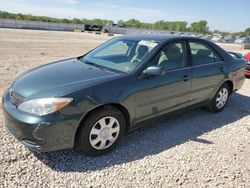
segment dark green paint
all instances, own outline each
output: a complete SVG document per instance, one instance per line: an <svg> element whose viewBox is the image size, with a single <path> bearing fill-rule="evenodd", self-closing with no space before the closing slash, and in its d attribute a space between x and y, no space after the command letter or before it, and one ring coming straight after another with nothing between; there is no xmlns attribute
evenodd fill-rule
<svg viewBox="0 0 250 188"><path fill-rule="evenodd" d="M207 101L211 100L216 91L224 82L229 81L233 83L233 91L241 88L244 82L244 61L233 59L229 54L219 47L211 42L200 39L184 37L169 37L162 35L134 35L121 37L132 40L153 40L160 43L152 52L154 52L135 70L129 74L114 72L97 68L83 63L76 58L60 61L39 67L24 73L16 79L11 85L11 89L20 95L26 100L45 97L71 97L75 100L67 106L59 111L49 115L38 117L20 111L11 103L8 89L4 94L2 103L6 120L6 126L21 142L31 149L38 151L50 151L69 148L74 146L75 135L80 123L86 116L90 112L95 109L107 104L115 105L128 113L129 120L127 124L130 130L135 129L138 124L174 111L184 109L192 105L202 104ZM189 40L203 42L210 46L222 57L223 61L200 66L192 67L190 56L187 56L188 67L175 70L167 71L162 75L150 75L145 76L142 72L147 68L155 55L165 45L170 42L177 41L187 42ZM186 54L191 54L188 50Z"/></svg>

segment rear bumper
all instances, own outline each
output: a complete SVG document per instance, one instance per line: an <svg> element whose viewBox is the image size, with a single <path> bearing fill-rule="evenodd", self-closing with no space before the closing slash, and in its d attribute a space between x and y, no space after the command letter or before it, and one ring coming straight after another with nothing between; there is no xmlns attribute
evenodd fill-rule
<svg viewBox="0 0 250 188"><path fill-rule="evenodd" d="M3 110L5 119L5 125L11 134L15 137L24 145L30 149L34 151L43 152L53 151L58 150L72 148L74 147L74 139L77 123L76 125L75 120L70 120L66 115L66 117L59 113L54 113L50 115L40 117L31 115L23 112L19 110L12 104L10 100L9 93L5 92L2 102L3 106Z"/></svg>

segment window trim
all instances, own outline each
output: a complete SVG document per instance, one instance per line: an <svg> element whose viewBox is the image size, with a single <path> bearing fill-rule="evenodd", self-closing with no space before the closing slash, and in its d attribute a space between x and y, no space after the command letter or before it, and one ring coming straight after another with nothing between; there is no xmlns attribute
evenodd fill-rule
<svg viewBox="0 0 250 188"><path fill-rule="evenodd" d="M190 39L186 41L186 42L189 58L188 58L190 62L190 66L193 67L197 67L207 65L218 63L224 62L224 60L222 56L213 48L210 44L200 40L195 40L191 39L190 41ZM213 62L197 65L193 65L193 61L192 54L190 46L190 43L198 43L203 45L208 48L216 55L222 60L220 61Z"/></svg>

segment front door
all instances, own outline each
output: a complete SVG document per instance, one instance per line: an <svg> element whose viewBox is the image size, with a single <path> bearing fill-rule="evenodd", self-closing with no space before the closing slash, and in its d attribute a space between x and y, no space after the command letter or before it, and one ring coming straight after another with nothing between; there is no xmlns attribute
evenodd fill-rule
<svg viewBox="0 0 250 188"><path fill-rule="evenodd" d="M191 69L188 65L187 60L186 46L184 42L173 42L163 47L161 51L157 54L151 63L146 67L153 66L158 66L163 67L165 71L165 75L143 77L139 77L136 84L136 117L137 123L172 111L186 107L189 96L191 85Z"/></svg>

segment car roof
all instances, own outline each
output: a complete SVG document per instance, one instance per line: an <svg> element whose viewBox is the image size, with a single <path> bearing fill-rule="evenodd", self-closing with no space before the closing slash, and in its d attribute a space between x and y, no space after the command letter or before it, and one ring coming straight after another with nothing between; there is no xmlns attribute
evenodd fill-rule
<svg viewBox="0 0 250 188"><path fill-rule="evenodd" d="M152 41L150 40L160 43L165 42L170 40L179 39L190 39L199 40L199 38L187 36L174 35L172 34L173 35L168 34L170 35L164 34L135 34L131 35L125 35L118 37L126 40L133 40L137 41L144 40L148 40Z"/></svg>
<svg viewBox="0 0 250 188"><path fill-rule="evenodd" d="M197 41L202 41L211 46L222 56L224 60L228 61L232 59L232 56L219 46L212 42L205 39L197 38L198 37L184 36L177 35L171 34L173 35L159 34L134 34L132 35L125 35L118 37L120 39L137 41L144 40L154 41L160 43L160 44L163 43L175 40L188 40L186 39Z"/></svg>

